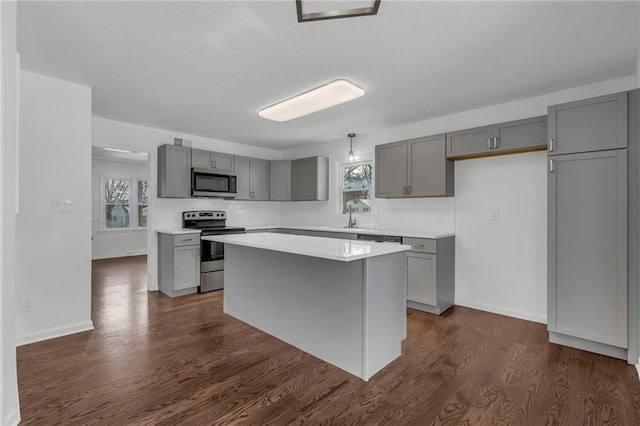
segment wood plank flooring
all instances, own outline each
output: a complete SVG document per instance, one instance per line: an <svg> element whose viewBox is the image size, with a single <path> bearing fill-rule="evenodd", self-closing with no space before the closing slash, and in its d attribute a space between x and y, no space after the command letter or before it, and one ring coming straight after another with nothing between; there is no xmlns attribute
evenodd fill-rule
<svg viewBox="0 0 640 426"><path fill-rule="evenodd" d="M546 326L457 306L440 316L409 310L408 333L401 356L367 383L222 313L222 292L173 298L146 290L146 260L145 256L93 261L93 319L96 330L24 346L18 348L18 374L22 424L51 425L97 424L114 425L292 425L313 424L384 425L640 425L640 385L634 368L622 361L548 343Z"/></svg>

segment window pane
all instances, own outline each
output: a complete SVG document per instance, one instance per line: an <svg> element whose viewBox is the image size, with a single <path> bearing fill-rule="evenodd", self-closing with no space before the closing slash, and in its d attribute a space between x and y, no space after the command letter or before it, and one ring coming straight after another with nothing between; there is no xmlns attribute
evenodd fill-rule
<svg viewBox="0 0 640 426"><path fill-rule="evenodd" d="M367 164L348 165L344 167L344 174L343 187L348 189L355 188L370 188L372 185L372 164L366 163Z"/></svg>
<svg viewBox="0 0 640 426"><path fill-rule="evenodd" d="M138 226L141 227L147 227L148 211L148 206L146 205L138 205Z"/></svg>
<svg viewBox="0 0 640 426"><path fill-rule="evenodd" d="M139 180L138 183L138 203L143 204L148 204L148 181L144 180Z"/></svg>
<svg viewBox="0 0 640 426"><path fill-rule="evenodd" d="M128 204L130 199L130 181L127 179L113 179L109 178L105 180L105 203L119 203Z"/></svg>
<svg viewBox="0 0 640 426"><path fill-rule="evenodd" d="M129 219L130 213L128 204L106 204L106 228L129 228Z"/></svg>
<svg viewBox="0 0 640 426"><path fill-rule="evenodd" d="M343 191L343 213L348 213L350 208L352 213L371 213L371 190L365 190L361 191Z"/></svg>

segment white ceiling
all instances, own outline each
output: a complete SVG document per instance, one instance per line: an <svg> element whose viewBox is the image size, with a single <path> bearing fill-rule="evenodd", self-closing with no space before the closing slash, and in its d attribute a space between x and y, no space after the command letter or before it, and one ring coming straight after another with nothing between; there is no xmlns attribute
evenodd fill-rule
<svg viewBox="0 0 640 426"><path fill-rule="evenodd" d="M639 50L638 2L426 2L382 0L377 16L297 23L295 0L280 1L184 2L20 2L18 8L18 45L24 69L93 87L93 115L153 127L277 149L344 138L349 131L364 134L433 117L633 74ZM286 123L271 122L256 115L261 108L338 78L346 78L367 91L357 100Z"/></svg>

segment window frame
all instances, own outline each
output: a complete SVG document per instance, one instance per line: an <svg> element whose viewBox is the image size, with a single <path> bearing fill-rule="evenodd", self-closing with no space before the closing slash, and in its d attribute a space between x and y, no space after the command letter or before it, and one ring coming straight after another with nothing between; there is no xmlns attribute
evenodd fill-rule
<svg viewBox="0 0 640 426"><path fill-rule="evenodd" d="M126 232L146 231L149 226L138 226L138 205L144 205L149 206L149 201L145 204L138 203L138 181L147 181L147 188L149 188L149 179L145 177L119 176L113 175L106 175L100 174L100 225L99 232L109 233ZM111 205L115 203L107 203L105 197L105 185L107 179L113 179L129 181L130 192L129 195L129 226L121 228L108 228L106 225L106 213L107 205Z"/></svg>
<svg viewBox="0 0 640 426"><path fill-rule="evenodd" d="M374 154L365 154L356 157L352 162L348 158L344 158L336 162L336 182L335 186L336 196L335 213L340 217L347 217L349 212L343 212L343 199L345 190L344 186L344 168L348 166L363 164L371 164L372 173L371 178L371 186L366 188L371 191L371 207L370 212L362 213L353 211L352 216L359 217L373 217L377 216L378 205L375 196L375 159ZM364 190L361 188L356 188L352 189L347 189L346 192L354 192Z"/></svg>

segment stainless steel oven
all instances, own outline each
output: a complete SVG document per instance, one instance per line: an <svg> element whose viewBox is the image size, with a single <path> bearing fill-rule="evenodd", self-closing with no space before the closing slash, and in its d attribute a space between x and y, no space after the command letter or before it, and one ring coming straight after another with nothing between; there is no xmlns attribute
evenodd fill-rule
<svg viewBox="0 0 640 426"><path fill-rule="evenodd" d="M200 285L198 291L200 293L216 290L224 288L224 245L225 244L201 239L201 272ZM188 211L182 213L183 219L183 228L193 229L197 229L201 230L201 236L241 233L245 232L244 228L238 227L226 227L226 213L223 211Z"/></svg>

